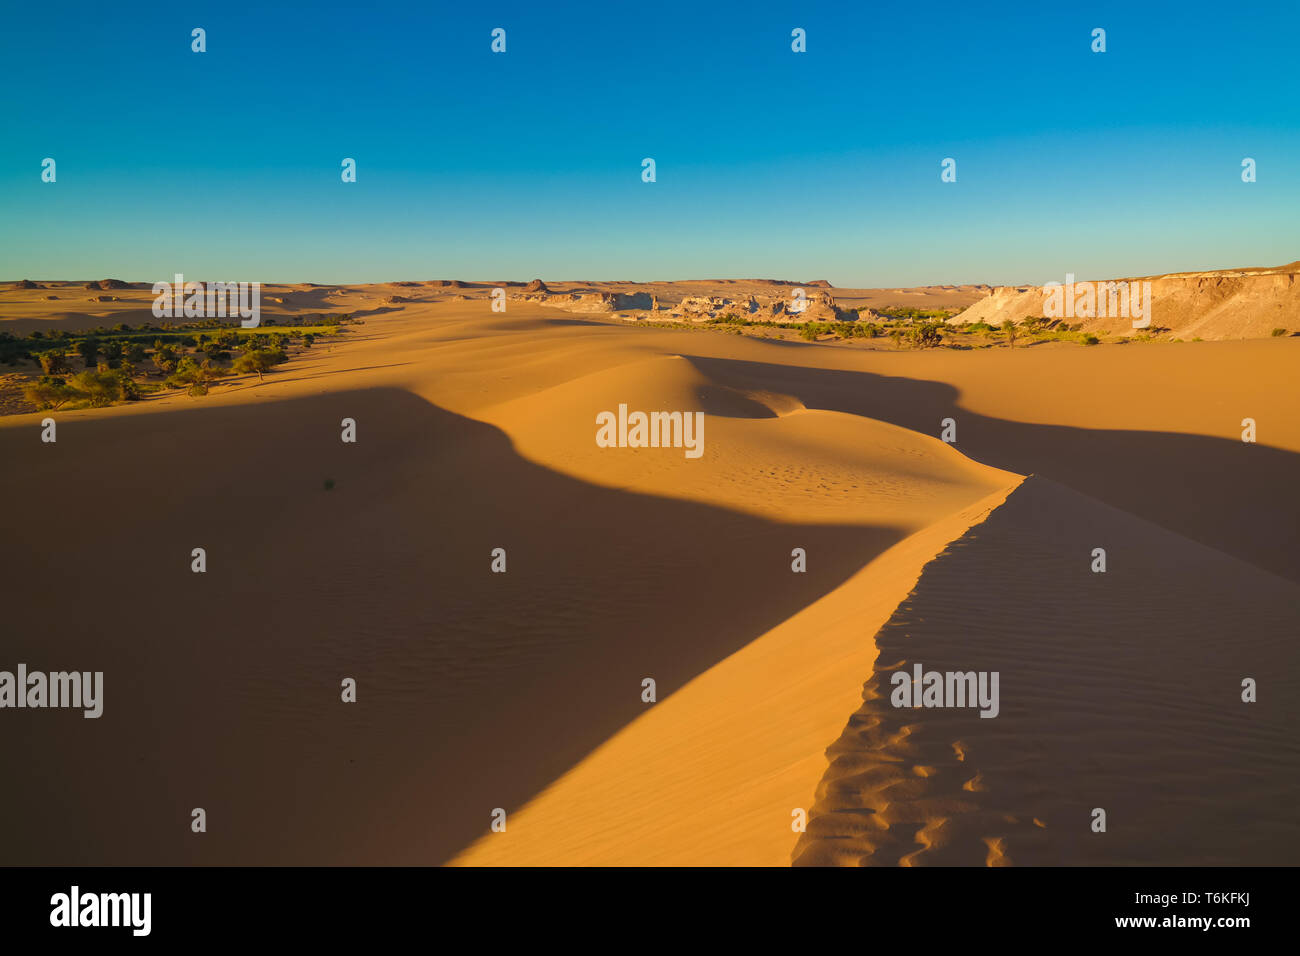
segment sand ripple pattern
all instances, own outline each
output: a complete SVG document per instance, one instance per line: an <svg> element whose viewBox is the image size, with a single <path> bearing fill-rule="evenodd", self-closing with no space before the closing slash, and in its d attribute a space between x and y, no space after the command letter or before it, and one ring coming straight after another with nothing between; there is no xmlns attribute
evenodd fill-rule
<svg viewBox="0 0 1300 956"><path fill-rule="evenodd" d="M1300 628L1300 586L1043 479L1030 477L988 519L957 540L927 567L913 592L876 637L879 655L859 709L827 752L830 764L817 790L807 830L792 854L796 865L996 865L1019 864L1176 865L1293 864L1300 855L1300 828L1292 804L1300 785L1300 751L1292 731L1300 724L1293 645ZM894 709L888 701L890 673L918 661L935 670L995 670L1001 673L1001 716L982 720L975 710ZM1093 547L1107 548L1108 571L1097 575L1090 568ZM1259 702L1241 702L1241 678L1259 681ZM1091 831L1092 809L1107 810L1107 833Z"/></svg>

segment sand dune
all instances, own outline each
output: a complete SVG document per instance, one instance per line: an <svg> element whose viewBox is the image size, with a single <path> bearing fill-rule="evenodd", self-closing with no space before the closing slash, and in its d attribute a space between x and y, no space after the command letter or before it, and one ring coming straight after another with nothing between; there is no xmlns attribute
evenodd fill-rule
<svg viewBox="0 0 1300 956"><path fill-rule="evenodd" d="M948 540L982 518L1006 496L1006 487L954 514L943 517L882 553L842 586L726 658L630 724L516 815L505 831L484 836L455 861L462 865L788 865L796 811L810 812L809 797L825 769L824 746L860 699L861 685L855 676L869 672L876 653L868 636L907 594L921 569Z"/></svg>
<svg viewBox="0 0 1300 956"><path fill-rule="evenodd" d="M994 513L947 548L875 638L880 654L863 702L830 750L832 762L819 788L811 822L795 853L797 864L958 864L1289 865L1300 852L1300 826L1289 804L1300 783L1300 752L1293 740L1300 713L1293 641L1300 625L1300 587L1043 479L1030 478ZM994 720L968 711L891 707L891 676L918 661L937 671L997 670L1001 675L1002 713ZM1260 682L1258 703L1242 703L1242 678ZM1091 572L1091 550L1107 549L1108 571ZM1092 832L1092 811L1100 806L1107 814L1107 832Z"/></svg>
<svg viewBox="0 0 1300 956"><path fill-rule="evenodd" d="M27 775L0 806L26 826L3 846L4 863L907 863L1269 861L1294 844L1275 793L1296 781L1282 633L1295 633L1300 419L1293 415L1295 340L984 352L871 352L638 326L521 303L490 313L483 288L276 286L274 310L365 311L366 324L272 372L195 399L172 392L132 406L60 412L58 444L39 442L39 414L0 418L5 514L5 579L13 595L5 662L105 671L105 717L14 711L0 725L0 743ZM930 664L1005 669L1004 716L988 721L883 712L861 693L916 646ZM705 455L691 461L678 449L601 449L594 440L596 413L619 405L705 413ZM1254 709L1236 710L1234 685L1242 669L1271 674ZM102 315L42 315L35 299L13 323L101 324ZM1113 806L1111 832L1094 840L1076 813ZM1106 576L1088 573L1087 554L1100 534L1113 557ZM146 308L147 291L115 289L111 309ZM1198 836L1218 812L1254 821ZM208 808L210 833L188 832L193 806ZM1259 444L1240 442L1242 416L1259 418ZM338 702L342 677L359 679L358 704ZM341 418L358 420L359 443L339 442ZM807 836L790 829L794 808L813 812ZM208 548L207 574L189 572L194 546ZM490 573L493 547L508 549L508 573ZM487 832L495 807L509 811L506 833ZM792 548L807 549L808 573L791 573ZM937 440L946 417L957 423L956 445ZM640 700L644 677L657 679L658 702Z"/></svg>

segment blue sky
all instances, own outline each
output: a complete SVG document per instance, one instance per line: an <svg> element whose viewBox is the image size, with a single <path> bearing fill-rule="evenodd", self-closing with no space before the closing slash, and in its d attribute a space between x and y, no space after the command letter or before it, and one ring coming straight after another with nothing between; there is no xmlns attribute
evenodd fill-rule
<svg viewBox="0 0 1300 956"><path fill-rule="evenodd" d="M232 280L350 282L453 277L477 279L829 278L836 286L1031 282L1289 262L1300 257L1300 73L1294 66L1300 3L1145 3L678 3L635 4L223 3L11 4L0 37L0 277L165 279L176 273ZM190 52L191 28L206 28L208 53ZM489 52L492 28L507 29L507 53ZM1241 183L1242 157L1258 161L1258 182ZM340 182L342 158L357 159L358 182ZM1107 29L1107 53L1090 52L1092 28ZM807 30L807 53L790 52L792 28ZM957 159L957 183L939 181L944 157ZM41 160L56 159L58 182L41 183ZM656 159L658 182L641 182L642 158Z"/></svg>

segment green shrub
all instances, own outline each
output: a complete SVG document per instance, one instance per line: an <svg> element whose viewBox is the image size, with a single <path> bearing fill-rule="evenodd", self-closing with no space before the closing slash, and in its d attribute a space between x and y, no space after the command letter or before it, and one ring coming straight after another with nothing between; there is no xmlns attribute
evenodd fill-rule
<svg viewBox="0 0 1300 956"><path fill-rule="evenodd" d="M69 371L67 355L60 349L39 353L37 357L45 375L53 375L63 372Z"/></svg>
<svg viewBox="0 0 1300 956"><path fill-rule="evenodd" d="M274 366L287 361L287 356L282 350L264 349L249 349L236 358L232 369L239 373L256 372L261 382L264 372L268 371Z"/></svg>
<svg viewBox="0 0 1300 956"><path fill-rule="evenodd" d="M46 376L39 381L26 386L24 390L24 398L36 406L38 410L57 409L69 401L80 397L81 393L65 384L63 380Z"/></svg>
<svg viewBox="0 0 1300 956"><path fill-rule="evenodd" d="M187 356L180 359L174 372L166 379L165 384L173 388L190 388L189 394L197 396L208 394L208 384L226 375L226 371L210 358L204 359L201 364L192 357ZM204 387L201 392L193 389L195 385Z"/></svg>
<svg viewBox="0 0 1300 956"><path fill-rule="evenodd" d="M102 346L102 354L109 368L116 368L120 365L124 350L121 342L115 339L111 339Z"/></svg>
<svg viewBox="0 0 1300 956"><path fill-rule="evenodd" d="M84 367L88 370L94 369L97 364L99 352L99 344L97 339L91 337L81 340L76 347L78 352L83 359Z"/></svg>
<svg viewBox="0 0 1300 956"><path fill-rule="evenodd" d="M136 369L128 362L123 362L121 366L117 371L118 400L123 401L137 401L140 397L140 390L138 385L134 380L133 375Z"/></svg>
<svg viewBox="0 0 1300 956"><path fill-rule="evenodd" d="M912 344L918 348L931 348L938 347L942 342L942 326L938 323L926 323L911 330L908 337Z"/></svg>
<svg viewBox="0 0 1300 956"><path fill-rule="evenodd" d="M118 373L106 368L83 371L74 376L71 383L72 387L82 395L92 407L102 407L110 405L120 397L121 389Z"/></svg>
<svg viewBox="0 0 1300 956"><path fill-rule="evenodd" d="M176 371L179 356L175 349L171 346L158 343L156 349L153 360L160 373L166 375Z"/></svg>

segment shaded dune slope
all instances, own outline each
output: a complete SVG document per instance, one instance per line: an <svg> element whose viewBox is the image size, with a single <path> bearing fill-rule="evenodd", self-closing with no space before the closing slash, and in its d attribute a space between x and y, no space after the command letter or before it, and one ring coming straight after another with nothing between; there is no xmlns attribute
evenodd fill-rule
<svg viewBox="0 0 1300 956"><path fill-rule="evenodd" d="M942 419L953 417L957 425L956 449L976 461L1019 474L1049 478L1206 545L1300 583L1300 550L1295 543L1300 524L1300 455L1294 450L1239 441L1233 409L1216 415L1226 426L1222 437L1200 434L1036 424L981 414L963 406L961 391L946 383L857 371L750 362L703 356L689 356L713 381L736 388L768 387L792 395L810 409L832 410L881 420L927 435L938 435ZM1284 411L1280 395L1253 404L1259 415ZM1080 394L1075 418L1088 417L1087 394ZM1267 521L1254 516L1260 503L1267 503Z"/></svg>
<svg viewBox="0 0 1300 956"><path fill-rule="evenodd" d="M0 726L0 745L24 774L25 786L4 789L4 816L25 821L4 843L4 863L427 863L445 861L485 830L492 808L516 809L643 711L641 679L654 676L661 699L833 589L905 534L898 528L777 523L722 508L596 486L522 460L501 432L397 390L376 389L257 404L237 403L173 412L69 418L56 444L41 446L35 426L0 429L0 453L26 465L0 474L0 495L24 507L6 513L6 582L23 598L8 609L6 659L36 668L104 670L106 714L95 722L69 712L13 711ZM208 839L191 838L187 814L198 805L209 811ZM815 556L807 574L790 574L790 548L797 542ZM359 420L359 444L341 444L337 425L344 415ZM339 704L340 680L358 679L358 704ZM508 573L490 574L490 550L508 549ZM190 551L207 548L208 572L191 573Z"/></svg>
<svg viewBox="0 0 1300 956"><path fill-rule="evenodd" d="M1194 865L1291 864L1300 852L1300 827L1290 806L1300 784L1300 749L1293 735L1300 718L1293 640L1300 629L1300 586L1044 479L1031 476L984 522L972 528L927 567L916 588L875 637L880 657L863 693L864 701L828 752L832 762L818 788L808 831L795 848L796 865L1097 864ZM1001 715L983 720L975 710L893 708L890 675L917 662L936 671L1000 671ZM1241 679L1259 681L1258 703L1241 702ZM1107 810L1108 832L1091 832L1092 809ZM1109 570L1093 574L1091 551L1104 546Z"/></svg>
<svg viewBox="0 0 1300 956"><path fill-rule="evenodd" d="M814 786L825 770L824 746L860 697L860 675L869 671L875 651L869 638L916 581L921 568L951 539L1002 501L1009 486L940 519L879 555L840 587L745 646L636 719L514 816L505 832L485 835L456 859L462 865L789 865L795 812L807 813Z"/></svg>

